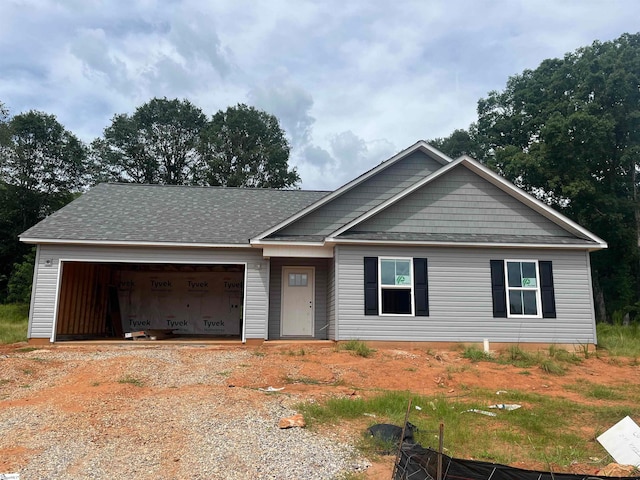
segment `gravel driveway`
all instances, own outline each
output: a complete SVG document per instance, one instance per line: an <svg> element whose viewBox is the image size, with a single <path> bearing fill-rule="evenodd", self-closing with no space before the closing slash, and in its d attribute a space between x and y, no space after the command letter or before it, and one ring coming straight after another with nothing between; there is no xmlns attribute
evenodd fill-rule
<svg viewBox="0 0 640 480"><path fill-rule="evenodd" d="M20 472L20 480L45 479L321 479L342 478L346 473L364 470L368 464L350 445L302 428L278 429L279 419L296 413L291 407L301 399L285 394L267 394L255 388L237 387L229 383L235 375L251 376L257 353L247 349L218 349L193 346L131 346L38 349L31 351L14 350L0 357L0 473Z"/></svg>

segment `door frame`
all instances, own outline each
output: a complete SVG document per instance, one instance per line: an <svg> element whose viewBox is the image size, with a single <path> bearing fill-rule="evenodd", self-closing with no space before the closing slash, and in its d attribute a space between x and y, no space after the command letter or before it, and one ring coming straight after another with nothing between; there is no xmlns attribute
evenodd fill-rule
<svg viewBox="0 0 640 480"><path fill-rule="evenodd" d="M280 309L280 338L315 338L315 321L316 299L316 284L315 277L316 267L307 265L283 265L281 272L281 286ZM285 273L287 269L297 269L310 271L309 280L311 283L311 300L312 304L311 315L311 335L288 335L283 332L283 328L285 309L285 289L288 281L288 277Z"/></svg>

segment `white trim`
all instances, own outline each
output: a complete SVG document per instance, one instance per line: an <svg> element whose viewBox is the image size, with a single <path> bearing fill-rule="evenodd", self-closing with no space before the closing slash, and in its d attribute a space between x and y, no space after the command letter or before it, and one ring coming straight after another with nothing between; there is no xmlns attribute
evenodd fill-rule
<svg viewBox="0 0 640 480"><path fill-rule="evenodd" d="M451 247L478 247L501 248L534 248L557 249L568 249L593 251L607 248L599 245L563 244L546 244L524 243L505 243L483 242L455 242L433 241L413 241L391 240L370 240L348 239L328 237L325 242L335 244L352 244L375 245L422 246Z"/></svg>
<svg viewBox="0 0 640 480"><path fill-rule="evenodd" d="M88 259L86 258L78 259L71 257L67 258L58 258L58 274L56 284L56 290L54 304L54 314L51 338L50 342L55 343L55 333L57 328L58 316L58 307L61 285L62 273L64 266L64 262L91 263L111 263L116 264L120 263L155 264L186 264L209 265L240 265L244 267L243 303L243 307L241 339L242 343L246 343L246 310L248 279L248 262L193 261L182 260L178 261L157 260L151 261L103 259L98 258Z"/></svg>
<svg viewBox="0 0 640 480"><path fill-rule="evenodd" d="M283 265L281 272L280 318L280 338L315 338L315 329L316 291L316 270L315 266L303 265ZM310 270L310 276L307 281L311 281L311 300L312 304L311 313L311 334L307 336L303 335L287 335L283 334L284 307L285 289L285 283L288 283L288 276L285 276L285 269L291 269Z"/></svg>
<svg viewBox="0 0 640 480"><path fill-rule="evenodd" d="M272 245L262 245L263 257L267 258L278 257L316 258L333 258L333 248L330 246L302 245Z"/></svg>
<svg viewBox="0 0 640 480"><path fill-rule="evenodd" d="M90 245L113 246L125 246L132 247L136 246L153 247L167 247L196 248L246 248L250 247L250 243L242 244L187 243L173 242L118 241L110 240L85 240L59 239L25 238L20 237L21 242L32 244L54 244L77 245Z"/></svg>
<svg viewBox="0 0 640 480"><path fill-rule="evenodd" d="M263 240L258 240L252 239L250 242L250 246L256 248L260 248L266 245L275 245L298 246L306 246L321 247L325 246L325 241L316 242L294 241Z"/></svg>
<svg viewBox="0 0 640 480"><path fill-rule="evenodd" d="M541 278L539 268L539 263L537 259L504 259L503 262L504 267L506 300L507 314L507 318L524 319L543 318L542 311L541 288ZM508 268L508 263L535 263L536 279L536 287L509 287ZM536 315L524 314L512 314L510 306L510 291L535 291L536 299ZM522 306L524 313L524 303Z"/></svg>
<svg viewBox="0 0 640 480"><path fill-rule="evenodd" d="M454 160L430 145L423 140L420 140L413 145L401 151L389 159L385 161L317 201L285 220L255 237L251 241L262 239L289 225L325 204L355 187L376 174L417 151L421 151L440 164L446 165Z"/></svg>
<svg viewBox="0 0 640 480"><path fill-rule="evenodd" d="M469 157L463 156L454 161L416 183L375 207L328 235L327 239L332 239L377 214L413 192L443 175L457 166L462 165L480 176L505 192L531 208L562 228L578 236L583 236L597 243L596 249L607 248L607 243L603 240L547 205L515 186L499 175Z"/></svg>
<svg viewBox="0 0 640 480"><path fill-rule="evenodd" d="M414 298L415 282L413 264L413 257L391 256L378 256L378 316L391 317L401 316L404 317L415 317L415 302ZM382 285L382 262L383 260L408 261L409 265L411 284L408 286ZM410 290L410 298L411 312L410 314L390 313L383 313L382 299L382 291L383 289L404 290Z"/></svg>
<svg viewBox="0 0 640 480"><path fill-rule="evenodd" d="M54 316L52 324L52 329L50 338L50 342L54 344L56 337L56 333L58 320L59 308L59 300L63 268L63 261L60 259L58 259L58 265L56 285L56 293L54 301Z"/></svg>
<svg viewBox="0 0 640 480"><path fill-rule="evenodd" d="M592 286L589 290L589 298L591 309L592 317L591 321L591 325L593 333L593 343L597 346L597 329L596 322L595 299L594 284L593 282L591 268L590 259L590 255L586 253L586 266L588 278L588 284Z"/></svg>

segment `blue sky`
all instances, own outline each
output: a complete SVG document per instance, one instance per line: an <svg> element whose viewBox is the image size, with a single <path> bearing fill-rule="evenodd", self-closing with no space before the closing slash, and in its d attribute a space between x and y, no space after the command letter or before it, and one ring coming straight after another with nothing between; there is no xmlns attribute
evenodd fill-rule
<svg viewBox="0 0 640 480"><path fill-rule="evenodd" d="M537 67L543 59L557 57L598 40L605 41L639 31L640 3L636 0L425 0L419 1L357 0L347 1L152 0L3 0L0 16L0 99L14 115L34 108L54 115L70 130L87 142L99 136L115 114L130 112L153 97L186 98L210 115L233 104L247 103L277 115L293 146L290 162L298 168L304 189L333 189L421 139L442 137L475 121L477 100L492 90L502 90L509 76Z"/></svg>

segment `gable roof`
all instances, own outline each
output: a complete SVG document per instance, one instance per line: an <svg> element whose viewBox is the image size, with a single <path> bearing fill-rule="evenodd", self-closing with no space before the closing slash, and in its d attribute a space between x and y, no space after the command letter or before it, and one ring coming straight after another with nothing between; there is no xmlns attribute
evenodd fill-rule
<svg viewBox="0 0 640 480"><path fill-rule="evenodd" d="M606 242L555 210L517 187L483 165L467 156L462 156L408 188L328 235L325 241L338 243L342 241L351 242L373 241L386 243L407 242L434 244L447 244L470 245L495 244L521 246L527 245L568 246L585 245L593 249L607 248ZM393 234L382 232L372 232L366 233L353 231L354 227L370 219L418 190L459 167L467 168L509 195L565 230L575 237L539 236L456 234L417 234L413 233Z"/></svg>
<svg viewBox="0 0 640 480"><path fill-rule="evenodd" d="M325 196L330 192L315 191L217 187L197 187L111 183L98 185L64 207L20 235L21 240L28 243L72 243L122 245L138 244L145 245L248 246L250 239L275 223L282 221Z"/></svg>
<svg viewBox="0 0 640 480"><path fill-rule="evenodd" d="M378 174L405 158L418 151L425 153L431 158L442 165L446 165L453 161L451 158L428 144L424 140L420 140L413 145L402 151L334 191L310 205L294 215L274 225L270 228L264 231L252 239L252 243L259 244L264 239L298 220L332 201L361 184L370 178Z"/></svg>

